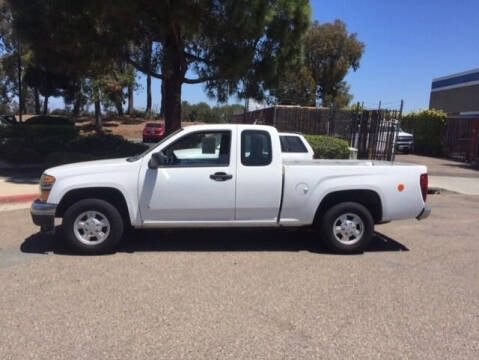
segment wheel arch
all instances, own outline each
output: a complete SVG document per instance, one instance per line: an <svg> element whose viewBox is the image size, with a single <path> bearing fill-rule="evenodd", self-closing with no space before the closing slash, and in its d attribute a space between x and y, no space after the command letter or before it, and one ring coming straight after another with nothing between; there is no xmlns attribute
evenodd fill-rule
<svg viewBox="0 0 479 360"><path fill-rule="evenodd" d="M369 210L376 224L381 222L383 214L383 206L379 194L373 190L363 189L356 189L354 190L341 190L332 192L326 195L321 201L317 208L314 219L314 224L317 225L320 221L325 212L333 206L343 202L356 202L361 204Z"/></svg>
<svg viewBox="0 0 479 360"><path fill-rule="evenodd" d="M80 200L91 198L96 199L100 199L108 202L117 208L121 215L125 224L131 225L130 215L126 199L123 193L118 189L111 187L89 187L70 190L63 195L56 209L55 217L63 217L64 213L71 205Z"/></svg>

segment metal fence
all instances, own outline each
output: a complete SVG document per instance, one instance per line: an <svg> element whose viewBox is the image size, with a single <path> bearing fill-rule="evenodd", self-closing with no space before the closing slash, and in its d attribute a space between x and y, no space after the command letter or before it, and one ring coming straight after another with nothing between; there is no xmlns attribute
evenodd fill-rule
<svg viewBox="0 0 479 360"><path fill-rule="evenodd" d="M264 124L274 126L280 131L285 132L299 132L305 134L314 134L338 136L345 139L349 139L351 128L351 111L347 110L336 110L328 108L309 107L305 107L285 105L279 105L272 107L249 112L244 114L234 115L231 122L235 123L254 124Z"/></svg>
<svg viewBox="0 0 479 360"><path fill-rule="evenodd" d="M385 160L390 161L394 160L395 142L399 128L401 112L397 110L384 110L365 110L353 112L353 116L351 130L351 146L358 150L358 159L366 159Z"/></svg>
<svg viewBox="0 0 479 360"><path fill-rule="evenodd" d="M447 129L444 144L444 153L449 157L463 161L475 161L479 160L479 118L457 117L452 117L447 119Z"/></svg>
<svg viewBox="0 0 479 360"><path fill-rule="evenodd" d="M394 160L394 142L399 125L401 116L401 110L360 110L359 106L354 110L341 110L326 108L291 106L284 106L280 105L233 116L230 122L249 124L264 124L274 126L281 132L299 132L305 134L331 135L345 139L358 151L358 159Z"/></svg>

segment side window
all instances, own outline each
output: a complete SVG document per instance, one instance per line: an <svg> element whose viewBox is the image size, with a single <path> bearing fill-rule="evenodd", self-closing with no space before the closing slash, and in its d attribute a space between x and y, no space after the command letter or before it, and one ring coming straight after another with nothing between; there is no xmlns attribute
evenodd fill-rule
<svg viewBox="0 0 479 360"><path fill-rule="evenodd" d="M188 167L203 166L228 166L230 157L231 131L209 131L207 132L197 132L186 135L169 146L163 151L164 155L168 157L169 161L169 166L184 166Z"/></svg>
<svg viewBox="0 0 479 360"><path fill-rule="evenodd" d="M297 136L292 136L282 135L284 136L280 136L280 140L281 144L282 152L291 153L306 153L308 152L304 144L301 139Z"/></svg>
<svg viewBox="0 0 479 360"><path fill-rule="evenodd" d="M241 135L241 161L244 166L262 166L269 165L272 160L272 149L270 136L268 132L255 130L244 130Z"/></svg>

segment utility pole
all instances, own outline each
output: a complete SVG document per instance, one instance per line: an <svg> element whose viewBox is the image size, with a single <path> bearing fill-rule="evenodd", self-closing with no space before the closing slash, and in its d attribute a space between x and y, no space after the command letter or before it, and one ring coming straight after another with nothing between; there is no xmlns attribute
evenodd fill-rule
<svg viewBox="0 0 479 360"><path fill-rule="evenodd" d="M18 75L18 87L19 93L18 91L19 105L19 121L21 124L22 120L23 102L22 97L23 99L22 88L22 72L21 51L21 44L19 38L17 40L17 51L18 59L17 57Z"/></svg>

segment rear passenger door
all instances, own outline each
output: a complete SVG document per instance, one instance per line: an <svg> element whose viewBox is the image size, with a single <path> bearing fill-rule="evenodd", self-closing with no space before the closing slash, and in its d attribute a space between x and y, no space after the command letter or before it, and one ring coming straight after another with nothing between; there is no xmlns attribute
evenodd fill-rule
<svg viewBox="0 0 479 360"><path fill-rule="evenodd" d="M238 138L240 151L238 152L237 165L236 202L236 220L241 221L246 220L265 223L272 223L276 222L277 217L281 200L282 184L282 161L280 151L273 152L274 149L280 150L279 137L277 136L272 137L270 132L265 130L257 130L245 129L238 132Z"/></svg>

